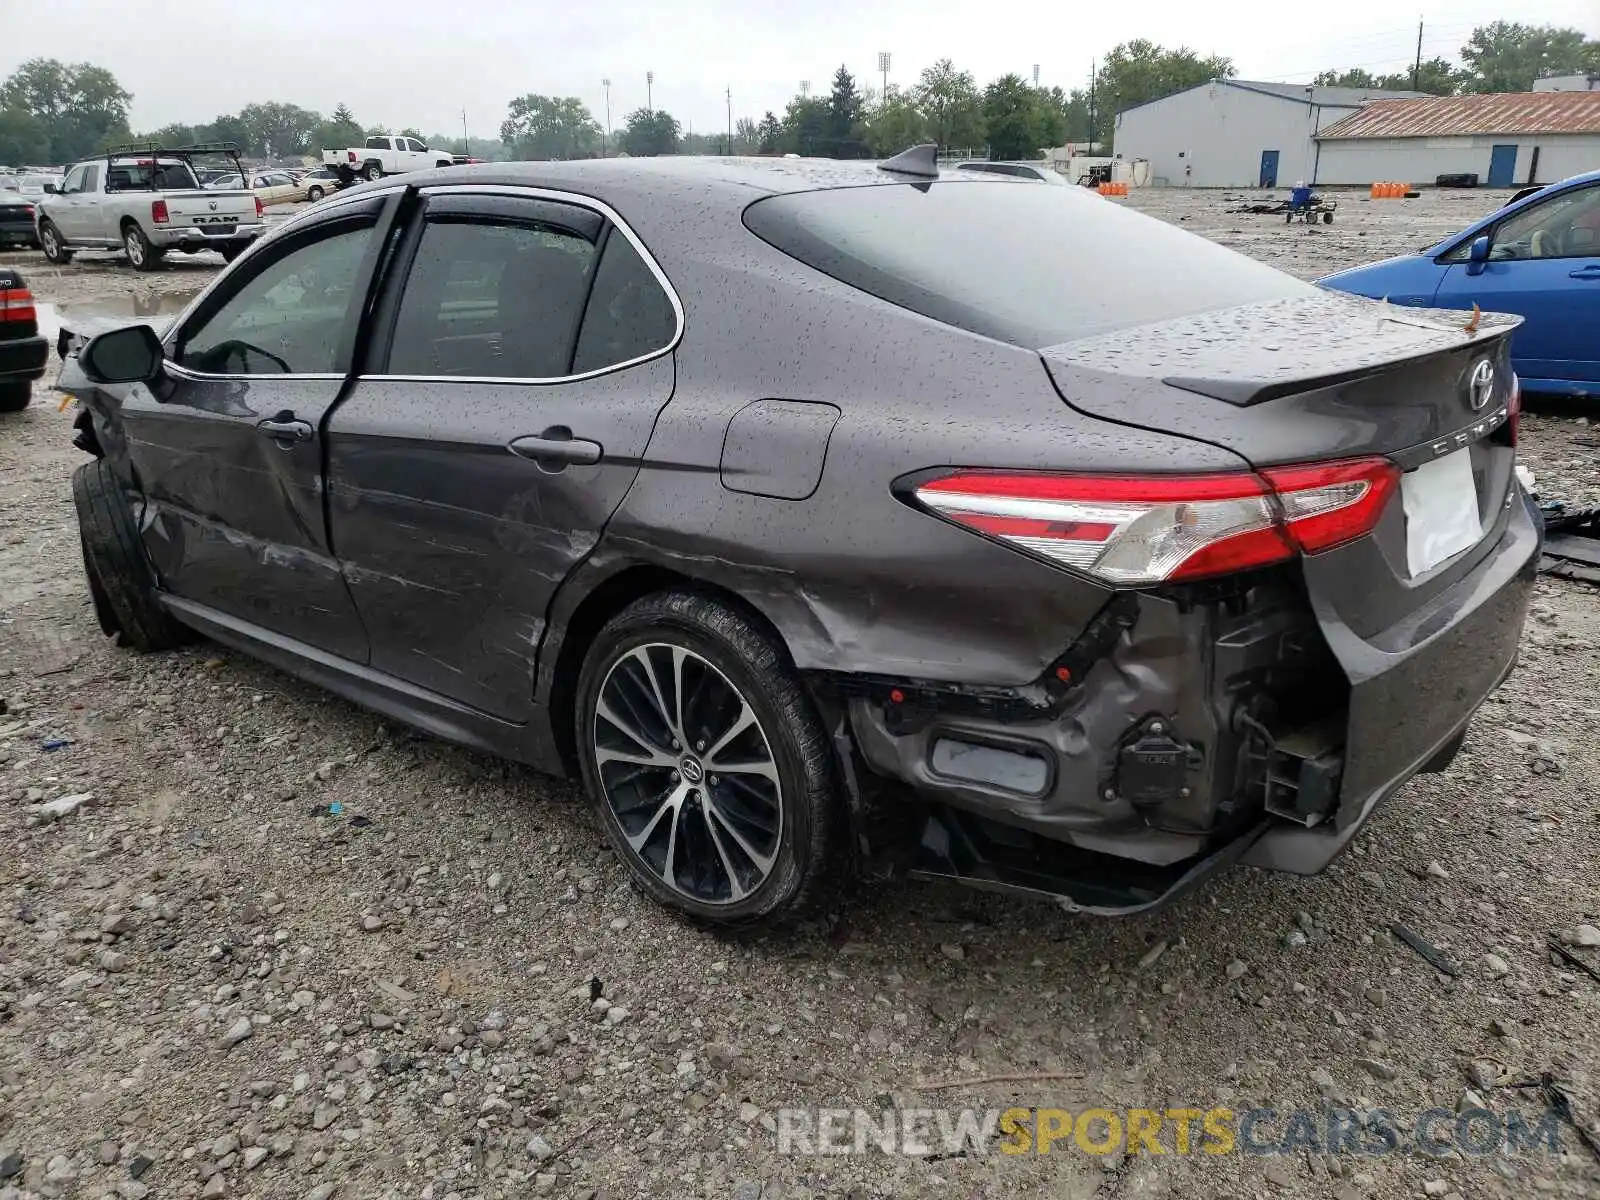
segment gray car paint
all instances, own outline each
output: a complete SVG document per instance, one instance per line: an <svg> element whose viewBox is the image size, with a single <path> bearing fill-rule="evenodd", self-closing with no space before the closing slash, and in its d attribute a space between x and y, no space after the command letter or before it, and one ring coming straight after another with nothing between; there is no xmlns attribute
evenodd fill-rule
<svg viewBox="0 0 1600 1200"><path fill-rule="evenodd" d="M555 770L570 754L572 677L594 623L638 589L682 580L728 592L770 620L836 731L876 772L917 784L922 795L1115 855L1169 863L1213 851L1218 837L1257 837L1260 821L1229 812L1241 737L1229 724L1230 692L1286 660L1284 647L1328 640L1331 654L1300 656L1352 696L1351 735L1370 739L1372 769L1349 786L1342 811L1363 815L1461 728L1512 658L1538 542L1524 505L1507 502L1472 561L1433 581L1414 622L1372 627L1333 582L1368 546L1270 573L1224 603L1184 589L1135 596L1137 619L1049 719L1034 724L961 716L943 724L977 737L1029 739L1054 748L1056 786L1043 798L1019 798L926 775L927 730L891 733L870 701L829 698L841 677L1028 691L1115 595L1107 585L1035 561L918 511L892 494L893 483L942 466L1200 473L1388 448L1389 435L1352 383L1287 420L1301 392L1248 409L1164 382L1173 361L1138 363L1147 333L1109 335L1091 362L1069 347L1045 355L950 328L832 280L751 235L740 222L745 203L776 190L896 184L865 165L616 160L455 168L340 193L290 229L386 196L386 220L409 189L536 188L585 198L621 216L658 262L683 305L684 337L669 356L577 384L343 382L336 394L295 381L292 411L315 415L329 464L321 500L328 532L289 517L315 508L316 474L288 478L272 444L228 440L205 473L184 461L208 443L183 441L207 422L176 419L137 392L118 414L115 390L91 388L69 362L62 382L94 405L100 421L160 432L165 455L134 455L132 482L148 497L147 543L181 619L335 690L448 737ZM1121 738L1150 711L1169 715L1197 749L1183 801L1156 815L1100 794ZM605 447L598 466L550 473L500 450L550 423ZM252 379L204 407L208 422L228 404L247 423L285 399ZM1244 328L1233 346L1236 376L1260 382L1277 361ZM1437 715L1416 725L1394 719L1418 681L1427 681ZM1343 845L1346 822L1283 861L1298 870ZM237 554L213 553L198 532L203 514L240 540ZM357 653L332 574L373 633ZM309 617L290 584L299 571L330 593ZM1517 493L1496 463L1481 484L1496 501ZM966 177L932 186L1027 187L1012 180ZM277 489L247 502L234 493L266 476ZM1351 364L1332 354L1304 365L1315 374ZM1498 354L1506 331L1493 327L1480 343ZM1389 398L1394 422L1416 421ZM1370 304L1345 319L1371 323ZM801 413L836 408L836 421Z"/></svg>

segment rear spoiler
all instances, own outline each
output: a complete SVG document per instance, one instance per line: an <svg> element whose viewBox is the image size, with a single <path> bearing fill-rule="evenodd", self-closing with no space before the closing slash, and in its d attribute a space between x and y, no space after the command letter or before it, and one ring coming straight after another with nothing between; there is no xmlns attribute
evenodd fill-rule
<svg viewBox="0 0 1600 1200"><path fill-rule="evenodd" d="M1320 294L1205 312L1152 325L1123 329L1042 350L1048 360L1102 372L1158 378L1166 385L1244 408L1310 388L1331 386L1374 375L1419 357L1503 338L1523 322L1521 317L1509 314L1399 306L1320 288ZM1258 340L1263 327L1279 330L1282 336L1267 345ZM1238 332L1247 325L1253 332L1249 345L1240 345ZM1166 373L1174 364L1182 364L1181 372Z"/></svg>

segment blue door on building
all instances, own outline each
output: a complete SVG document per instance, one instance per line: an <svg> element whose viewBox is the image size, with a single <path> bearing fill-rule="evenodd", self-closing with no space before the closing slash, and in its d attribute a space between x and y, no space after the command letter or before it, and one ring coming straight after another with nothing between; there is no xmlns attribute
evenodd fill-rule
<svg viewBox="0 0 1600 1200"><path fill-rule="evenodd" d="M1263 150L1261 155L1259 184L1260 188L1273 188L1277 186L1277 179L1279 156L1279 150Z"/></svg>
<svg viewBox="0 0 1600 1200"><path fill-rule="evenodd" d="M1514 186L1516 161L1518 146L1513 145L1496 145L1492 147L1490 164L1487 183L1489 187L1509 188Z"/></svg>

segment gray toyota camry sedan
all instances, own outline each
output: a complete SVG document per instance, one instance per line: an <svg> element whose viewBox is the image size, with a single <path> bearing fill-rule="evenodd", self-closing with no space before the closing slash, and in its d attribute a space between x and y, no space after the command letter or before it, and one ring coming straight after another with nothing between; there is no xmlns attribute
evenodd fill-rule
<svg viewBox="0 0 1600 1200"><path fill-rule="evenodd" d="M138 651L209 637L435 735L576 779L638 886L663 904L712 923L748 923L816 912L843 878L907 873L1050 898L1070 909L1121 914L1161 903L1228 863L1317 873L1410 776L1448 767L1478 706L1513 667L1540 543L1538 520L1514 473L1520 395L1507 353L1516 318L1391 307L1321 289L1083 190L938 167L928 146L883 163L676 158L458 166L343 191L263 237L167 326L130 325L64 341L63 386L83 400L77 443L92 455L73 481L89 584L102 628Z"/></svg>

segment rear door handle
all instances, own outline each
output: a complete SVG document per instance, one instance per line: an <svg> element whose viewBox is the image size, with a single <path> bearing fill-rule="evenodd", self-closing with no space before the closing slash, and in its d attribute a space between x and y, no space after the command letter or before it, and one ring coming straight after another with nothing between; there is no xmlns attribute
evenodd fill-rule
<svg viewBox="0 0 1600 1200"><path fill-rule="evenodd" d="M598 442L573 437L570 428L563 426L551 426L537 435L518 437L507 445L512 453L535 462L546 470L559 471L569 464L592 465L602 460L603 448Z"/></svg>
<svg viewBox="0 0 1600 1200"><path fill-rule="evenodd" d="M306 421L295 419L292 413L280 413L276 417L262 420L257 425L258 431L280 443L310 441L314 434L313 427Z"/></svg>
<svg viewBox="0 0 1600 1200"><path fill-rule="evenodd" d="M1569 272L1569 277L1576 279L1589 279L1600 280L1600 264L1590 264L1582 268Z"/></svg>

